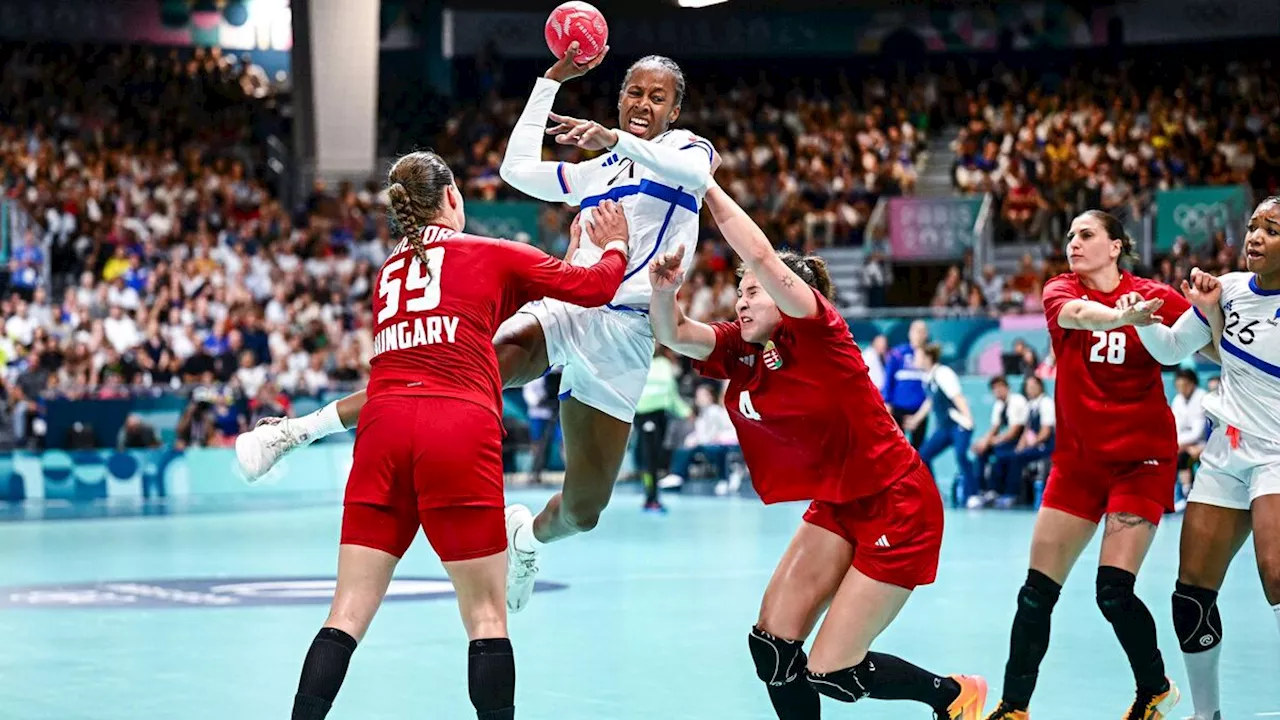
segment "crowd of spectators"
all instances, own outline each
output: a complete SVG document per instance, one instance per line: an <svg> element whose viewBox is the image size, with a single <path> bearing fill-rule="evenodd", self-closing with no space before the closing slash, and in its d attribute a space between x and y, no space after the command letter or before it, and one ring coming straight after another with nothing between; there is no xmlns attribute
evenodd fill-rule
<svg viewBox="0 0 1280 720"><path fill-rule="evenodd" d="M955 141L954 185L962 192L993 192L999 197L1002 238L1022 240L1063 237L1071 215L1089 207L1113 212L1134 229L1152 212L1156 191L1196 185L1246 185L1259 197L1275 193L1280 184L1280 86L1271 61L1230 61L1218 65L1190 66L1180 57L1175 63L1080 64L1068 77L1049 77L1026 70L999 68L968 103L965 122Z"/></svg>
<svg viewBox="0 0 1280 720"><path fill-rule="evenodd" d="M320 184L299 208L285 207L265 178L264 135L279 131L283 123L276 91L259 68L213 50L184 55L133 48L11 47L5 54L0 86L0 167L6 199L13 205L10 263L0 280L4 323L0 360L18 434L30 433L42 399L122 396L177 387L205 389L192 409L219 408L218 397L240 398L234 413L214 413L210 431L202 431L204 414L195 413L193 426L201 444L224 441L247 423L254 408L284 401L288 393L314 394L362 381L371 345L369 297L371 273L391 245L386 215L374 190L342 187L335 194Z"/></svg>
<svg viewBox="0 0 1280 720"><path fill-rule="evenodd" d="M268 138L289 132L283 91L250 62L214 50L176 51L138 48L16 44L0 49L0 184L12 208L9 264L0 274L0 362L7 412L30 433L42 398L111 398L183 387L193 399L181 427L192 443L225 443L258 416L287 410L291 396L340 392L364 382L371 343L370 278L393 242L378 181L333 188L319 182L297 202L287 203L268 168ZM765 76L719 83L715 74L692 72L680 123L713 140L723 159L718 177L782 249L808 250L864 243L868 220L879 197L913 192L929 134L962 122L956 178L963 189L996 190L1007 210L1024 193L1035 195L1035 210L1022 221L1006 212L1018 234L1056 222L1048 198L1074 198L1146 210L1150 189L1186 182L1243 181L1274 188L1280 135L1275 121L1276 83L1262 64L1197 74L1173 92L1157 89L1143 95L1128 71L1065 81L1050 90L1031 85L1025 73L998 72L976 85L952 64L940 72L812 76L779 86ZM447 158L469 199L499 200L519 197L497 175L507 135L524 103L524 95L493 83L480 102L452 104L427 144ZM932 304L940 311L1035 312L1044 280L1066 265L1060 248L1038 259L1028 255L1013 274L957 265L939 283ZM703 321L732 318L735 292L734 258L705 215L703 237L681 299L689 316ZM560 112L609 122L615 116L619 74L567 84L556 103ZM1220 237L1211 257L1198 256L1183 244L1150 271L1174 283L1196 264L1211 270L1233 267L1239 260ZM525 239L558 254L568 245L569 208L548 206ZM580 150L556 147L562 160L585 160ZM1217 149L1205 169L1196 165L1205 148Z"/></svg>

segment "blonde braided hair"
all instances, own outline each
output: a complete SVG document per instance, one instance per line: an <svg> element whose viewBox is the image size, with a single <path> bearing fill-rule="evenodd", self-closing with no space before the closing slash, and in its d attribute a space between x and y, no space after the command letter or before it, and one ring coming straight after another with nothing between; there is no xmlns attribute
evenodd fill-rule
<svg viewBox="0 0 1280 720"><path fill-rule="evenodd" d="M387 190L390 206L391 220L411 246L423 265L427 267L426 248L423 238L424 231L439 214L448 188L454 181L453 173L438 154L428 151L419 151L401 157L392 167L389 173Z"/></svg>

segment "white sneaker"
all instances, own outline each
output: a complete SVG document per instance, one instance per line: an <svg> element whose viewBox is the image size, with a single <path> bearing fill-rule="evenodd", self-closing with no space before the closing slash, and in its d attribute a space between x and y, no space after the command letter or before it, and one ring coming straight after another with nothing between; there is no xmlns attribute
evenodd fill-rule
<svg viewBox="0 0 1280 720"><path fill-rule="evenodd" d="M252 430L238 436L235 443L236 458L241 471L249 482L255 482L276 465L283 456L297 448L308 444L311 439L308 434L299 430L289 418L268 418L263 420Z"/></svg>
<svg viewBox="0 0 1280 720"><path fill-rule="evenodd" d="M518 550L515 543L516 531L526 524L532 525L533 515L527 507L517 504L506 507L505 513L508 548L507 604L509 613L518 613L529 603L534 587L536 575L539 571L536 552Z"/></svg>

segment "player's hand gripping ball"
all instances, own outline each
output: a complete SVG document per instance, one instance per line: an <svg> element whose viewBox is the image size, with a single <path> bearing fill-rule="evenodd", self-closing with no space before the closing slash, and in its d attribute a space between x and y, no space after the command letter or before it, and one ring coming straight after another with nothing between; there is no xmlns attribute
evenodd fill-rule
<svg viewBox="0 0 1280 720"><path fill-rule="evenodd" d="M549 48L558 60L563 58L571 43L577 40L579 49L575 62L581 65L588 64L599 56L605 49L608 38L608 28L606 20L600 11L588 3L575 0L562 4L552 11L545 25L545 37Z"/></svg>

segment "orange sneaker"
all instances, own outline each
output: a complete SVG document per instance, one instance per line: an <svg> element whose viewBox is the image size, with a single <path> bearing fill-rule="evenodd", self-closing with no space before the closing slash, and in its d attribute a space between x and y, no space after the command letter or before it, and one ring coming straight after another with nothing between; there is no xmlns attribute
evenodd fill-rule
<svg viewBox="0 0 1280 720"><path fill-rule="evenodd" d="M1125 715L1123 720L1164 720L1178 703L1180 699L1180 691L1170 678L1168 690L1158 695L1152 695L1147 692L1139 691L1136 700Z"/></svg>
<svg viewBox="0 0 1280 720"><path fill-rule="evenodd" d="M986 681L982 676L954 675L949 678L955 680L960 686L960 694L948 709L948 720L980 720L983 713L988 692L988 686Z"/></svg>
<svg viewBox="0 0 1280 720"><path fill-rule="evenodd" d="M1017 710L1012 708L1002 701L997 708L997 709L987 716L986 720L1029 720L1029 713L1025 710Z"/></svg>

